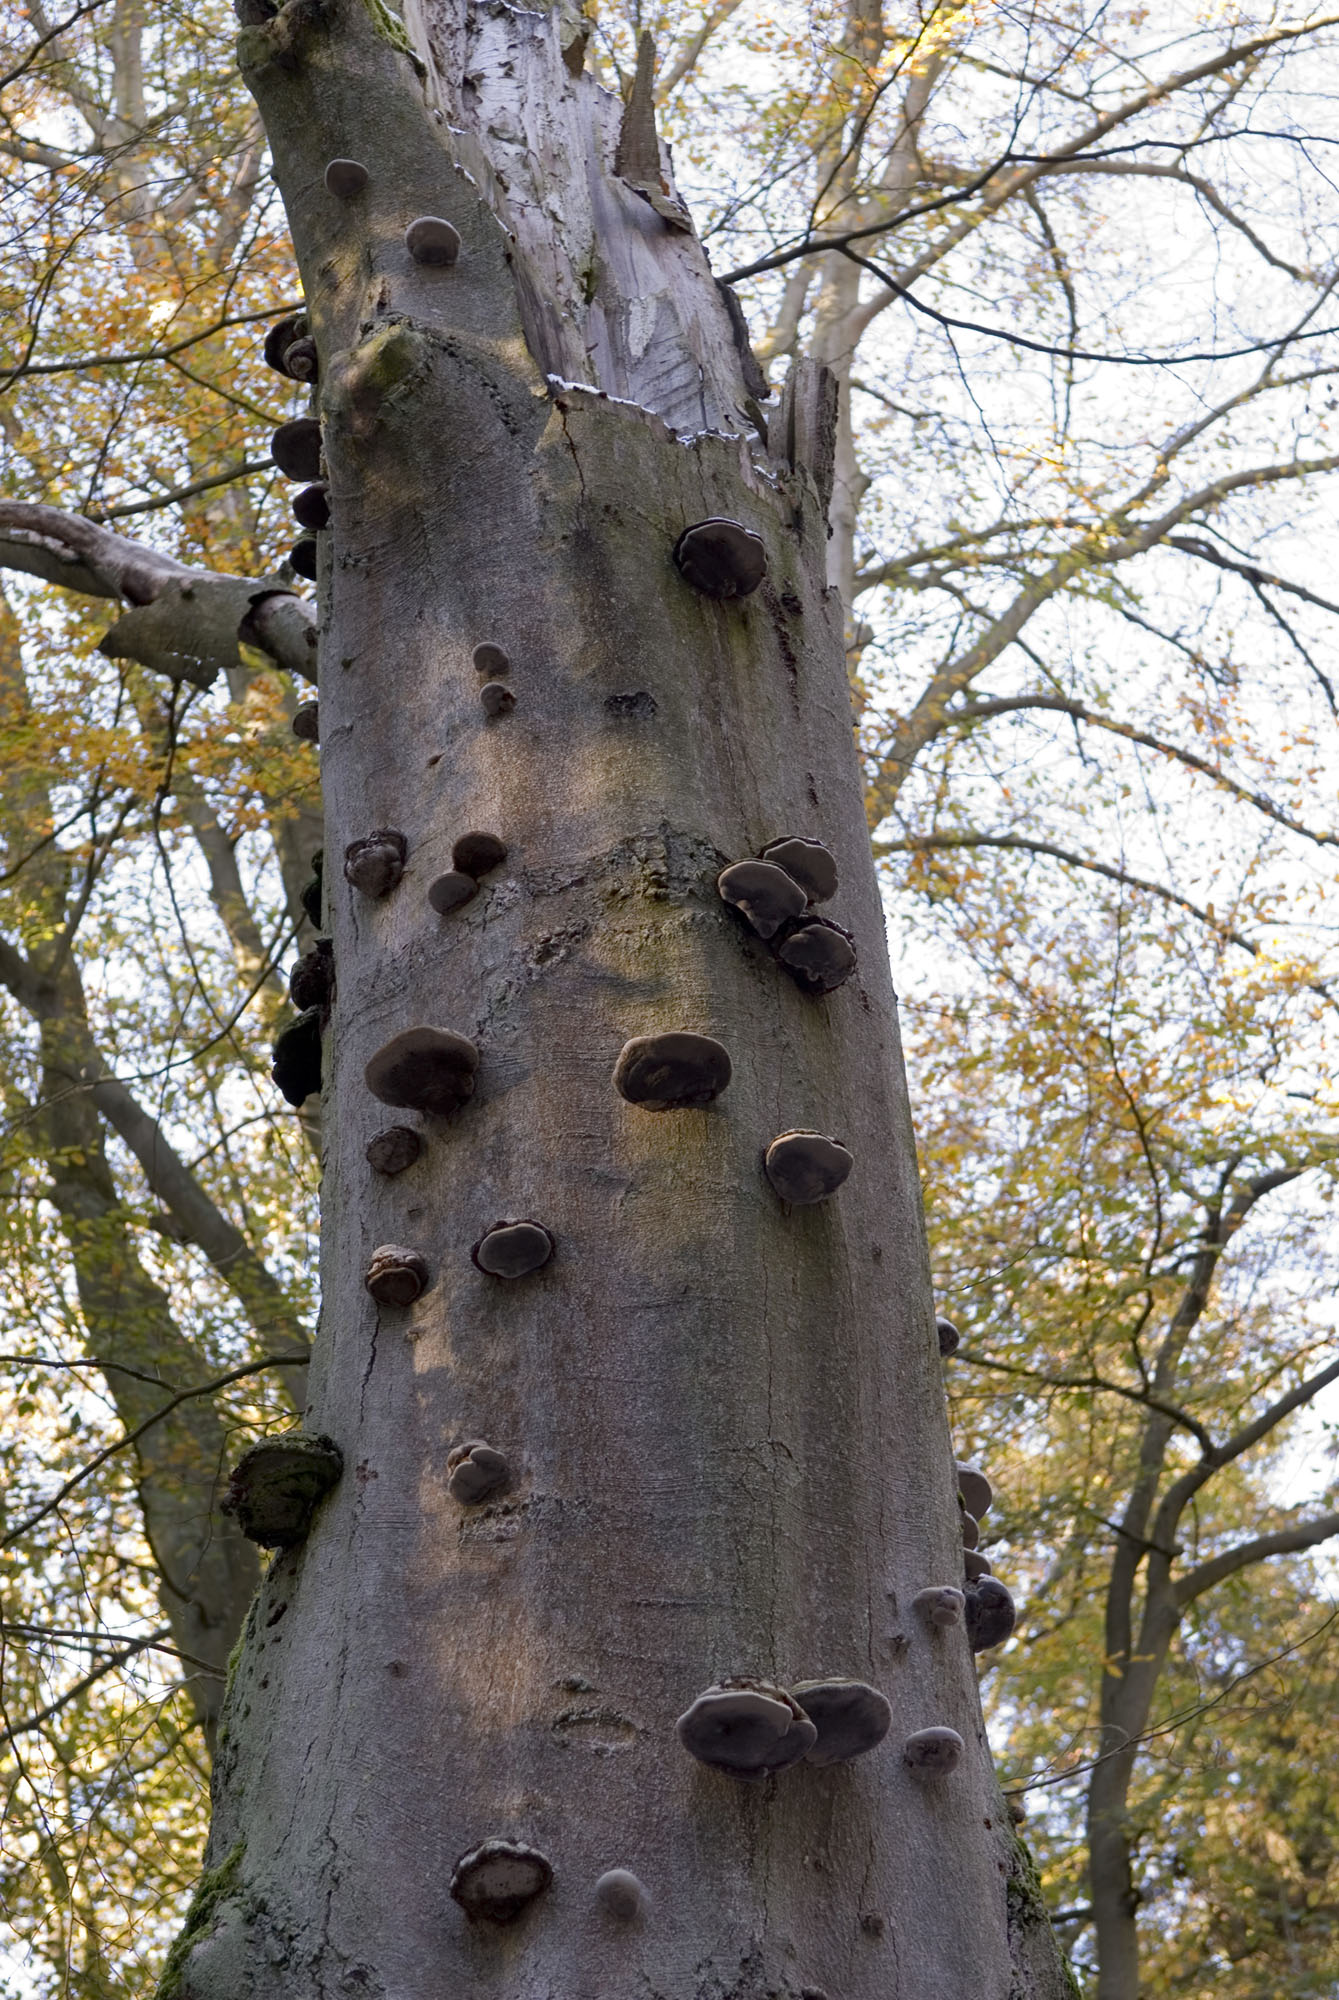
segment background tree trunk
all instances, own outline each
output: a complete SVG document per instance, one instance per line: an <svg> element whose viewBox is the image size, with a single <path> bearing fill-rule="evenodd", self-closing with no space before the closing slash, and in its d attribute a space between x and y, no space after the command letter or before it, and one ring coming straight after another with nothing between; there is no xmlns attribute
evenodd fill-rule
<svg viewBox="0 0 1339 2000"><path fill-rule="evenodd" d="M926 1628L910 1609L919 1588L962 1580L957 1505L896 1020L852 734L838 598L825 587L826 526L812 478L730 434L747 395L729 322L697 242L614 172L617 105L564 63L559 20L498 11L416 23L426 85L377 0L291 0L275 20L245 27L239 53L269 128L321 359L320 407L334 518L322 550L321 720L328 896L339 989L328 1053L322 1323L306 1422L339 1441L347 1470L305 1546L273 1560L250 1618L224 1727L206 1883L162 1988L200 2000L360 1991L408 2000L431 1994L841 1995L841 2000L1018 2000L1070 1990L992 1775L965 1634ZM744 1784L691 1761L673 1725L702 1689L730 1674L873 1681L895 1711L886 1744L859 1762ZM858 938L859 973L828 998L806 997L717 897L717 871L789 832L822 837L842 871L831 913ZM422 1159L394 1180L373 1175L363 1149L391 1114L365 1088L364 1064L393 1034L421 1022L469 1035L482 1054L475 1096L451 1121L424 1119ZM611 1077L626 1038L678 1028L720 1038L734 1081L710 1108L653 1115L620 1099ZM492 1836L531 1843L550 1859L554 1884L511 1928L468 1919L447 1892L457 1857ZM698 595L671 560L681 531L714 514L743 520L767 545L768 579L742 604ZM792 1126L843 1137L857 1165L833 1201L787 1211L761 1173L763 1149ZM501 1283L475 1269L470 1246L495 1220L530 1216L552 1231L557 1254L541 1274ZM509 856L466 907L441 918L426 899L461 834L498 834ZM407 835L407 873L386 901L363 899L338 873L345 845L383 826ZM502 1499L463 1509L446 1491L447 1450L487 1436L515 1472ZM362 1284L371 1250L392 1241L423 1253L432 1286L412 1309L377 1307ZM956 1727L968 1751L951 1777L918 1783L900 1756L903 1738L930 1723ZM453 268L415 266L402 235L417 214L448 216L464 240ZM486 720L471 652L484 640L506 649L515 713ZM612 1866L637 1872L651 1907L630 1927L599 1913L593 1885ZM367 190L342 203L322 183L333 155L367 164Z"/></svg>

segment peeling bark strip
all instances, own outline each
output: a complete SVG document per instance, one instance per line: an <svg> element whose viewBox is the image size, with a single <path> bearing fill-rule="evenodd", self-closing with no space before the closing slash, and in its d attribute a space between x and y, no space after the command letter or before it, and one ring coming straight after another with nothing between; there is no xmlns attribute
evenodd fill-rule
<svg viewBox="0 0 1339 2000"><path fill-rule="evenodd" d="M812 481L782 461L755 462L735 420L744 390L733 333L699 246L618 183L615 104L565 66L558 22L495 7L415 18L426 89L377 0L291 0L274 22L245 28L239 50L271 135L315 340L332 527L322 539L321 731L327 856L344 856L377 827L404 830L405 872L378 900L330 866L324 880L340 980L328 1041L323 1320L306 1421L349 1466L301 1546L275 1557L247 1625L217 1767L208 1889L160 1991L197 2000L625 1995L751 2000L821 1990L849 2000L1048 2000L1069 1990L1044 1922L1010 1890L1021 1870L988 1761L966 1632L909 1616L917 1592L962 1575L958 1512L895 1014L852 736L838 608L824 586L825 526ZM726 863L796 838L831 850L835 917L860 940L859 971L835 992L804 992L716 893ZM858 1688L889 1732L866 1728L855 1759L741 1780L687 1753L675 1725L703 1693L742 1681L754 1724L801 1717L792 1688ZM714 597L679 573L673 551L692 524L725 520L759 538L766 574L748 596ZM780 1203L762 1168L765 1148L787 1131L841 1134L856 1166L829 1201ZM649 1036L708 1054L713 1087L650 1106L614 1087L626 1046ZM539 1217L553 1253L500 1282L479 1249L504 1218ZM427 894L481 827L507 851L445 919ZM412 1096L406 1050L478 1049L469 1091ZM380 1302L363 1283L378 1247L409 1245L431 1277L414 1301ZM398 1106L423 1148L404 1174L377 1173L366 1158L386 1119L377 1091ZM927 1727L958 1732L962 1762L929 1785L897 1749ZM462 244L451 266L417 265L404 242L414 217L449 221ZM515 707L488 716L479 698L480 648L504 655ZM463 1457L485 1449L507 1467L505 1488L456 1494ZM326 187L331 160L365 161L368 184L349 202Z"/></svg>

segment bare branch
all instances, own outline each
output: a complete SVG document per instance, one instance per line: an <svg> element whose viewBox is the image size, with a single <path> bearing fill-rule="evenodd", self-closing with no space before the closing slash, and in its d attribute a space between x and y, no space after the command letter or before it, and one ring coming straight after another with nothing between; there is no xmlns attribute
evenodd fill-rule
<svg viewBox="0 0 1339 2000"><path fill-rule="evenodd" d="M1247 1566L1277 1555L1299 1552L1339 1534L1339 1513L1330 1513L1286 1528L1252 1538L1202 1563L1182 1576L1173 1586L1175 1601L1182 1608L1203 1593Z"/></svg>

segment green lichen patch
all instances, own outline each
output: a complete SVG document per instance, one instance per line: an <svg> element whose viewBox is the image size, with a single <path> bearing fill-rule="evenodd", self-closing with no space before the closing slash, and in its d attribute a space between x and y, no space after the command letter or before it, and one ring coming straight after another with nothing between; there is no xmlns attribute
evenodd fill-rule
<svg viewBox="0 0 1339 2000"><path fill-rule="evenodd" d="M187 1961L194 1947L214 1929L220 1907L237 1893L246 1842L239 1842L219 1866L202 1874L195 1888L182 1931L170 1949L153 2000L176 2000L182 1992Z"/></svg>
<svg viewBox="0 0 1339 2000"><path fill-rule="evenodd" d="M376 31L395 49L407 57L420 77L425 79L427 74L425 66L415 51L403 20L385 4L385 0L364 0L368 14Z"/></svg>

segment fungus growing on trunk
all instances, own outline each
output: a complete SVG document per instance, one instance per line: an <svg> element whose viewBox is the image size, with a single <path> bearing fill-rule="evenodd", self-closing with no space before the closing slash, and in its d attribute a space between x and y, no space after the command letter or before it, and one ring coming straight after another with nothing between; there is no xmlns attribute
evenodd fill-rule
<svg viewBox="0 0 1339 2000"><path fill-rule="evenodd" d="M293 342L284 354L284 371L291 379L306 383L313 383L317 380L319 369L319 359L315 341L308 335L304 335Z"/></svg>
<svg viewBox="0 0 1339 2000"><path fill-rule="evenodd" d="M329 1436L297 1433L263 1439L244 1454L231 1473L221 1510L234 1518L243 1536L263 1547L286 1548L298 1545L307 1537L316 1508L338 1481L343 1469L342 1452Z"/></svg>
<svg viewBox="0 0 1339 2000"><path fill-rule="evenodd" d="M959 1495L959 1518L962 1543L965 1550L971 1551L977 1548L979 1541L979 1523L962 1502Z"/></svg>
<svg viewBox="0 0 1339 2000"><path fill-rule="evenodd" d="M473 663L476 670L484 676L496 679L510 672L510 658L502 647L492 642L482 642L473 649Z"/></svg>
<svg viewBox="0 0 1339 2000"><path fill-rule="evenodd" d="M473 1095L479 1059L477 1048L466 1038L447 1030L419 1025L402 1031L381 1047L365 1066L365 1083L374 1097L393 1108L412 1109L443 1117L451 1115Z"/></svg>
<svg viewBox="0 0 1339 2000"><path fill-rule="evenodd" d="M907 1738L903 1748L903 1758L917 1778L927 1779L946 1775L955 1769L961 1760L965 1747L962 1737L953 1729L944 1725L928 1727L915 1732Z"/></svg>
<svg viewBox="0 0 1339 2000"><path fill-rule="evenodd" d="M723 1045L714 1038L688 1031L676 1031L633 1038L625 1044L617 1060L613 1079L616 1090L629 1102L651 1111L701 1107L712 1101L728 1086L732 1073L731 1059Z"/></svg>
<svg viewBox="0 0 1339 2000"><path fill-rule="evenodd" d="M360 192L368 185L370 177L367 167L357 160L337 158L330 161L325 170L324 184L329 194L346 201Z"/></svg>
<svg viewBox="0 0 1339 2000"><path fill-rule="evenodd" d="M980 1551L964 1550L964 1571L966 1580L969 1585L982 1578L993 1574L992 1567L988 1559Z"/></svg>
<svg viewBox="0 0 1339 2000"><path fill-rule="evenodd" d="M286 356L289 349L300 339L307 337L310 325L304 312L287 315L268 330L263 347L263 357L267 365L282 376L287 376Z"/></svg>
<svg viewBox="0 0 1339 2000"><path fill-rule="evenodd" d="M722 600L739 599L752 593L761 584L767 567L765 546L759 537L738 522L725 517L714 517L685 529L674 549L674 560L686 580L706 595Z"/></svg>
<svg viewBox="0 0 1339 2000"><path fill-rule="evenodd" d="M313 878L303 887L299 898L304 912L313 926L319 928L322 922L323 852L318 849L312 857Z"/></svg>
<svg viewBox="0 0 1339 2000"><path fill-rule="evenodd" d="M399 829L382 828L348 844L345 850L343 869L346 880L362 894L371 899L383 899L397 886L403 874L407 853L407 838Z"/></svg>
<svg viewBox="0 0 1339 2000"><path fill-rule="evenodd" d="M301 489L292 502L293 514L301 526L314 532L323 530L329 526L330 518L329 489L327 481L319 481Z"/></svg>
<svg viewBox="0 0 1339 2000"><path fill-rule="evenodd" d="M594 1898L599 1908L608 1916L621 1923L631 1923L643 1915L649 1904L649 1897L643 1884L635 1874L624 1868L613 1868L600 1875L594 1886Z"/></svg>
<svg viewBox="0 0 1339 2000"><path fill-rule="evenodd" d="M496 1838L485 1841L459 1858L451 1876L450 1893L470 1917L500 1924L511 1923L523 1909L549 1886L553 1878L552 1866L541 1853L525 1844Z"/></svg>
<svg viewBox="0 0 1339 2000"><path fill-rule="evenodd" d="M835 894L838 886L838 873L835 858L823 843L807 837L788 836L770 842L762 850L762 859L785 870L797 883L811 902L826 902Z"/></svg>
<svg viewBox="0 0 1339 2000"><path fill-rule="evenodd" d="M473 876L457 869L453 869L436 878L429 887L427 894L431 907L440 914L445 915L463 906L477 895L479 884Z"/></svg>
<svg viewBox="0 0 1339 2000"><path fill-rule="evenodd" d="M272 1047L271 1079L291 1106L299 1109L308 1096L318 1094L321 1088L321 1009L314 1007L304 1012L280 1031Z"/></svg>
<svg viewBox="0 0 1339 2000"><path fill-rule="evenodd" d="M681 1744L699 1761L736 1777L752 1778L783 1770L803 1759L819 1738L816 1726L790 1693L769 1683L743 1678L728 1681L705 1690L679 1719L676 1726Z"/></svg>
<svg viewBox="0 0 1339 2000"><path fill-rule="evenodd" d="M398 1125L384 1129L370 1140L365 1150L365 1157L373 1170L388 1177L399 1174L417 1161L422 1151L422 1140L418 1132L408 1126Z"/></svg>
<svg viewBox="0 0 1339 2000"><path fill-rule="evenodd" d="M316 581L319 569L317 544L314 536L302 536L290 549L288 561L295 574L309 581Z"/></svg>
<svg viewBox="0 0 1339 2000"><path fill-rule="evenodd" d="M300 740L315 744L319 742L319 703L313 700L302 704L297 708L292 718L291 727L293 735Z"/></svg>
<svg viewBox="0 0 1339 2000"><path fill-rule="evenodd" d="M848 1177L854 1164L852 1154L838 1140L813 1132L796 1130L783 1133L770 1143L764 1157L764 1169L768 1180L780 1199L795 1205L809 1205L823 1201L835 1193Z"/></svg>
<svg viewBox="0 0 1339 2000"><path fill-rule="evenodd" d="M441 267L454 265L461 250L461 235L447 219L434 216L420 216L409 224L404 233L405 244L411 258L419 265Z"/></svg>
<svg viewBox="0 0 1339 2000"><path fill-rule="evenodd" d="M496 1223L473 1245L471 1255L476 1267L490 1276L501 1279L519 1278L543 1268L553 1256L554 1241L549 1231L532 1220Z"/></svg>
<svg viewBox="0 0 1339 2000"><path fill-rule="evenodd" d="M720 898L740 914L760 938L770 939L787 924L802 915L806 906L806 896L799 884L783 869L765 860L754 860L731 864L716 878Z"/></svg>
<svg viewBox="0 0 1339 2000"><path fill-rule="evenodd" d="M960 1344L961 1336L953 1322L942 1316L936 1318L936 1331L940 1356L946 1358L954 1353Z"/></svg>
<svg viewBox="0 0 1339 2000"><path fill-rule="evenodd" d="M430 1285L428 1264L419 1251L403 1245L385 1244L373 1251L366 1270L364 1281L366 1289L379 1304L403 1308L412 1305Z"/></svg>
<svg viewBox="0 0 1339 2000"><path fill-rule="evenodd" d="M495 834L476 832L463 835L453 844L452 857L454 868L474 878L479 878L505 861L508 849Z"/></svg>
<svg viewBox="0 0 1339 2000"><path fill-rule="evenodd" d="M284 422L274 431L271 442L271 451L274 464L286 477L306 483L314 482L321 477L321 431L319 422L315 418L303 417Z"/></svg>
<svg viewBox="0 0 1339 2000"><path fill-rule="evenodd" d="M334 997L335 973L332 940L322 939L317 941L312 950L302 956L292 969L289 980L289 996L295 1006L303 1010L318 1009L329 1010Z"/></svg>
<svg viewBox="0 0 1339 2000"><path fill-rule="evenodd" d="M971 1649L974 1653L990 1649L1003 1643L1013 1632L1016 1622L1016 1609L1009 1591L1000 1581L992 1576L984 1576L970 1585L966 1595L965 1623Z"/></svg>
<svg viewBox="0 0 1339 2000"><path fill-rule="evenodd" d="M958 1461L955 1465L958 1490L969 1512L979 1520L989 1511L993 1498L993 1490L988 1480L978 1467Z"/></svg>
<svg viewBox="0 0 1339 2000"><path fill-rule="evenodd" d="M491 719L497 719L510 713L516 706L516 694L508 687L499 681L489 681L480 689L480 699L485 715Z"/></svg>
<svg viewBox="0 0 1339 2000"><path fill-rule="evenodd" d="M850 933L828 919L815 917L790 932L773 947L776 956L804 991L822 996L841 986L855 971L857 962L854 941Z"/></svg>
<svg viewBox="0 0 1339 2000"><path fill-rule="evenodd" d="M858 1681L831 1679L797 1683L789 1691L817 1730L817 1740L804 1756L807 1763L823 1766L847 1761L873 1750L884 1739L891 1724L892 1712L888 1701L878 1690Z"/></svg>
<svg viewBox="0 0 1339 2000"><path fill-rule="evenodd" d="M929 1586L918 1592L912 1600L913 1609L930 1624L942 1630L962 1624L966 1599L964 1592L952 1586Z"/></svg>
<svg viewBox="0 0 1339 2000"><path fill-rule="evenodd" d="M505 1456L483 1440L472 1440L456 1446L449 1452L447 1460L447 1486L452 1498L463 1505L475 1505L490 1493L499 1491L511 1481L511 1468Z"/></svg>

